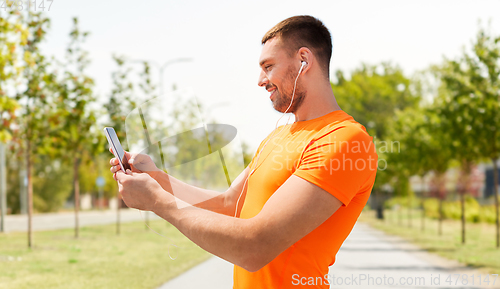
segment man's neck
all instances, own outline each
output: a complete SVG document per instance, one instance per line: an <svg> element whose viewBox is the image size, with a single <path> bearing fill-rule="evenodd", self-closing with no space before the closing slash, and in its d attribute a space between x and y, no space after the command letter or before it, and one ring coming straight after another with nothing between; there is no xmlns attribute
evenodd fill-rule
<svg viewBox="0 0 500 289"><path fill-rule="evenodd" d="M331 88L329 82L328 85L312 86L307 90L306 95L303 102L299 108L295 113L294 111L295 118L295 122L304 121L317 118L325 115L334 111L341 110L341 109L337 103L335 97Z"/></svg>

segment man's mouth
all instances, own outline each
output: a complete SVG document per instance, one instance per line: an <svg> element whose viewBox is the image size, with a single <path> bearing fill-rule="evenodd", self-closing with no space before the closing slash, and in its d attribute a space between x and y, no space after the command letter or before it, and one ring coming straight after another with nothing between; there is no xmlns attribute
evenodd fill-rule
<svg viewBox="0 0 500 289"><path fill-rule="evenodd" d="M272 98L275 94L277 90L275 87L267 91L270 92L270 98L272 101Z"/></svg>

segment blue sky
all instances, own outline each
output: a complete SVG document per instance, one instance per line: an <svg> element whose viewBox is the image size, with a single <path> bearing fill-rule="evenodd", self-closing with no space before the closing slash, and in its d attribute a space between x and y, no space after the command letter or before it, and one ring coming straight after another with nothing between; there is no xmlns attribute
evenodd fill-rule
<svg viewBox="0 0 500 289"><path fill-rule="evenodd" d="M453 57L458 55L462 46L469 44L477 31L479 18L485 26L490 19L494 31L500 35L500 0L464 1L314 1L139 1L117 0L96 1L54 0L50 12L45 12L52 22L52 27L43 49L59 58L63 57L73 16L79 17L82 30L92 32L85 47L90 53L92 63L88 73L96 79L96 93L102 100L109 95L111 84L111 71L115 68L110 55L116 53L138 60L151 60L161 63L180 57L193 58L192 62L172 65L165 70L164 86L170 88L174 82L179 88L192 89L197 97L209 110L202 113L209 114L220 122L234 125L238 130L238 135L255 149L264 137L271 132L280 115L273 110L268 93L257 85L258 61L261 49L260 40L263 34L278 22L293 15L308 14L320 18L331 31L334 45L331 69L349 71L359 66L362 62L373 64L388 61L399 64L409 76L414 72L442 60L443 55Z"/></svg>

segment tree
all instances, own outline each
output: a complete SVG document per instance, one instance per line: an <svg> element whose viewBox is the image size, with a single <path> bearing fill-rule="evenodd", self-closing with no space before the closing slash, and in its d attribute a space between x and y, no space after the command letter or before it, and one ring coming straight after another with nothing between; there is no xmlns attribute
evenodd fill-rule
<svg viewBox="0 0 500 289"><path fill-rule="evenodd" d="M466 177L461 189L462 217L462 242L465 242L465 231L464 194L467 189L468 177L473 163L481 158L487 158L492 161L494 168L495 191L498 186L497 166L496 162L500 155L500 72L500 36L494 36L490 31L480 28L472 45L472 51L468 52L464 49L461 56L455 60L445 59L442 66L438 68L438 72L448 92L447 96L442 100L443 104L442 112L448 124L449 129L453 136L456 157L460 162ZM500 233L498 192L495 192L496 222L496 246L500 248Z"/></svg>
<svg viewBox="0 0 500 289"><path fill-rule="evenodd" d="M331 83L333 91L341 108L354 117L354 119L364 125L371 136L373 136L378 151L379 161L383 163L393 151L394 147L392 143L388 144L389 130L393 123L396 111L403 110L408 107L415 107L419 104L420 98L418 90L412 87L410 79L405 76L400 68L389 63L383 63L378 65L363 65L351 73L350 79L346 78L341 70L336 72L336 81ZM382 210L383 206L382 194L384 185L394 181L393 176L400 171L395 166L384 164L379 170L374 186L375 200L379 218L383 218ZM399 146L395 143L397 150Z"/></svg>
<svg viewBox="0 0 500 289"><path fill-rule="evenodd" d="M79 174L79 169L84 153L87 152L97 153L102 143L102 138L97 132L95 126L96 123L95 112L91 110L90 104L95 101L93 90L94 83L93 79L86 74L86 69L90 62L88 58L88 53L81 47L90 33L80 31L77 18L73 18L73 26L70 32L70 41L66 53L66 62L64 66L64 75L59 87L59 92L61 96L61 100L58 104L58 111L63 120L58 127L58 132L59 148L62 153L61 156L68 162L72 163L73 169L73 184L75 211L75 238L79 238L79 197L80 193Z"/></svg>
<svg viewBox="0 0 500 289"><path fill-rule="evenodd" d="M147 61L143 61L143 71L139 75L141 80L139 86L146 100L146 101L155 98L155 87L151 78L151 66ZM147 141L149 146L151 145L148 131L144 117L144 112L140 106L139 111L145 134L146 132L146 137L145 137ZM161 146L161 142L158 142L160 158L162 166L164 166L164 158ZM145 222L146 224L145 229L148 230L149 228L149 213L145 211ZM131 105L133 107L136 105L133 102Z"/></svg>
<svg viewBox="0 0 500 289"><path fill-rule="evenodd" d="M399 182L406 181L413 175L418 175L422 176L429 171L428 165L429 159L427 142L429 138L429 134L426 130L426 122L428 118L425 108L419 107L409 107L404 110L396 112L393 125L390 129L390 139L399 141L401 148L400 153L393 153L388 155L388 160L396 169ZM411 227L412 195L410 191L408 181L405 187L407 191L408 201L408 226Z"/></svg>
<svg viewBox="0 0 500 289"><path fill-rule="evenodd" d="M26 41L26 34L20 22L20 18L15 14L19 12L10 11L6 17L0 16L0 42L2 45L0 48L0 118L1 122L0 131L0 209L1 213L0 228L0 232L4 232L4 218L7 208L7 200L6 196L7 192L6 175L6 152L5 143L9 141L12 137L11 128L12 121L15 120L15 113L19 106L16 100L8 96L5 86L11 81L19 76L18 57L18 52L20 44Z"/></svg>
<svg viewBox="0 0 500 289"><path fill-rule="evenodd" d="M137 104L134 95L134 87L133 82L129 79L129 75L132 69L128 65L128 60L123 56L113 55L112 57L118 68L112 72L112 78L113 86L108 103L105 104L109 119L105 122L114 128L121 143L126 149L125 126L125 120L127 115Z"/></svg>
<svg viewBox="0 0 500 289"><path fill-rule="evenodd" d="M445 174L449 167L454 155L452 140L451 135L447 129L446 124L441 115L441 108L440 97L438 96L435 101L427 110L427 121L422 128L428 133L423 135L428 135L425 145L426 162L424 168L434 172L435 177L437 184L437 196L439 200L439 211L438 232L440 236L442 233L442 229L443 213L442 209L444 200L446 196L445 181Z"/></svg>
<svg viewBox="0 0 500 289"><path fill-rule="evenodd" d="M39 49L39 45L45 38L48 29L50 25L49 19L44 17L42 13L34 13L30 11L27 19L22 18L20 21L27 30L27 36L26 41L22 42L23 58L23 80L25 85L25 89L16 95L16 99L24 105L21 111L22 116L22 120L19 124L20 128L19 132L15 135L16 139L24 143L24 148L27 172L28 202L28 246L32 247L33 185L32 181L33 159L33 154L45 154L55 151L50 138L46 137L49 133L51 127L58 121L59 117L55 111L54 106L56 95L55 91L56 77L54 72L49 71L49 63Z"/></svg>
<svg viewBox="0 0 500 289"><path fill-rule="evenodd" d="M117 65L117 69L112 74L113 87L108 102L105 106L108 113L109 119L106 124L114 128L119 139L122 144L124 149L126 149L125 120L127 115L136 105L136 101L134 97L134 86L132 82L129 78L129 73L131 72L131 68L127 64L127 59L123 56L112 55L113 59ZM120 215L121 199L117 189L116 192L118 205L117 214L116 233L120 235Z"/></svg>

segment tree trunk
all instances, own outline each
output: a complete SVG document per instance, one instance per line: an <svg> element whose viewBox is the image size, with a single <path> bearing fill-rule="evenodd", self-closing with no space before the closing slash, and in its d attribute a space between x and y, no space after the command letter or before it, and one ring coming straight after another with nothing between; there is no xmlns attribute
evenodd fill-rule
<svg viewBox="0 0 500 289"><path fill-rule="evenodd" d="M438 187L439 210L438 233L441 237L442 234L442 225L444 217L443 214L443 204L445 197L445 177L444 173L439 173L439 176L437 177Z"/></svg>
<svg viewBox="0 0 500 289"><path fill-rule="evenodd" d="M398 211L398 225L402 226L402 204L403 206L402 201L400 204L399 202Z"/></svg>
<svg viewBox="0 0 500 289"><path fill-rule="evenodd" d="M7 200L6 195L7 191L6 178L6 163L5 144L0 141L0 209L1 213L0 226L0 232L5 232L5 219L7 207L6 200Z"/></svg>
<svg viewBox="0 0 500 289"><path fill-rule="evenodd" d="M79 165L80 161L79 158L75 158L73 163L74 167L73 166L74 172L73 180L74 196L75 220L75 238L79 238L79 211L80 203L79 172Z"/></svg>
<svg viewBox="0 0 500 289"><path fill-rule="evenodd" d="M384 219L383 203L381 194L379 190L376 190L375 193L375 202L376 208L375 208L377 213L376 215L377 219L382 220Z"/></svg>
<svg viewBox="0 0 500 289"><path fill-rule="evenodd" d="M424 189L425 185L425 180L423 175L421 178L422 185L421 190L421 207L422 211L421 220L421 228L422 232L425 231L425 205L424 207L425 193L424 195L425 191Z"/></svg>
<svg viewBox="0 0 500 289"><path fill-rule="evenodd" d="M493 165L493 170L494 188L493 193L494 191L494 197L496 216L496 247L500 249L500 230L499 211L498 190L498 185L499 187L498 180L498 170L497 161L496 159L492 159Z"/></svg>
<svg viewBox="0 0 500 289"><path fill-rule="evenodd" d="M443 204L443 197L441 196L439 196L439 212L438 229L438 233L441 237L442 233L442 230L443 214L442 208Z"/></svg>
<svg viewBox="0 0 500 289"><path fill-rule="evenodd" d="M31 143L28 137L27 144L26 152L27 170L27 186L28 192L27 196L28 214L28 246L29 248L33 248L32 224L33 206L33 194L32 177L32 172L31 153L30 155L31 149Z"/></svg>
<svg viewBox="0 0 500 289"><path fill-rule="evenodd" d="M465 195L465 190L464 190L460 193L461 211L461 227L462 235L462 244L465 244Z"/></svg>
<svg viewBox="0 0 500 289"><path fill-rule="evenodd" d="M411 228L412 226L411 215L412 211L411 204L411 196L409 192L408 193L408 227Z"/></svg>
<svg viewBox="0 0 500 289"><path fill-rule="evenodd" d="M116 230L116 234L119 235L120 235L120 216L121 200L119 192L117 194L117 217Z"/></svg>

